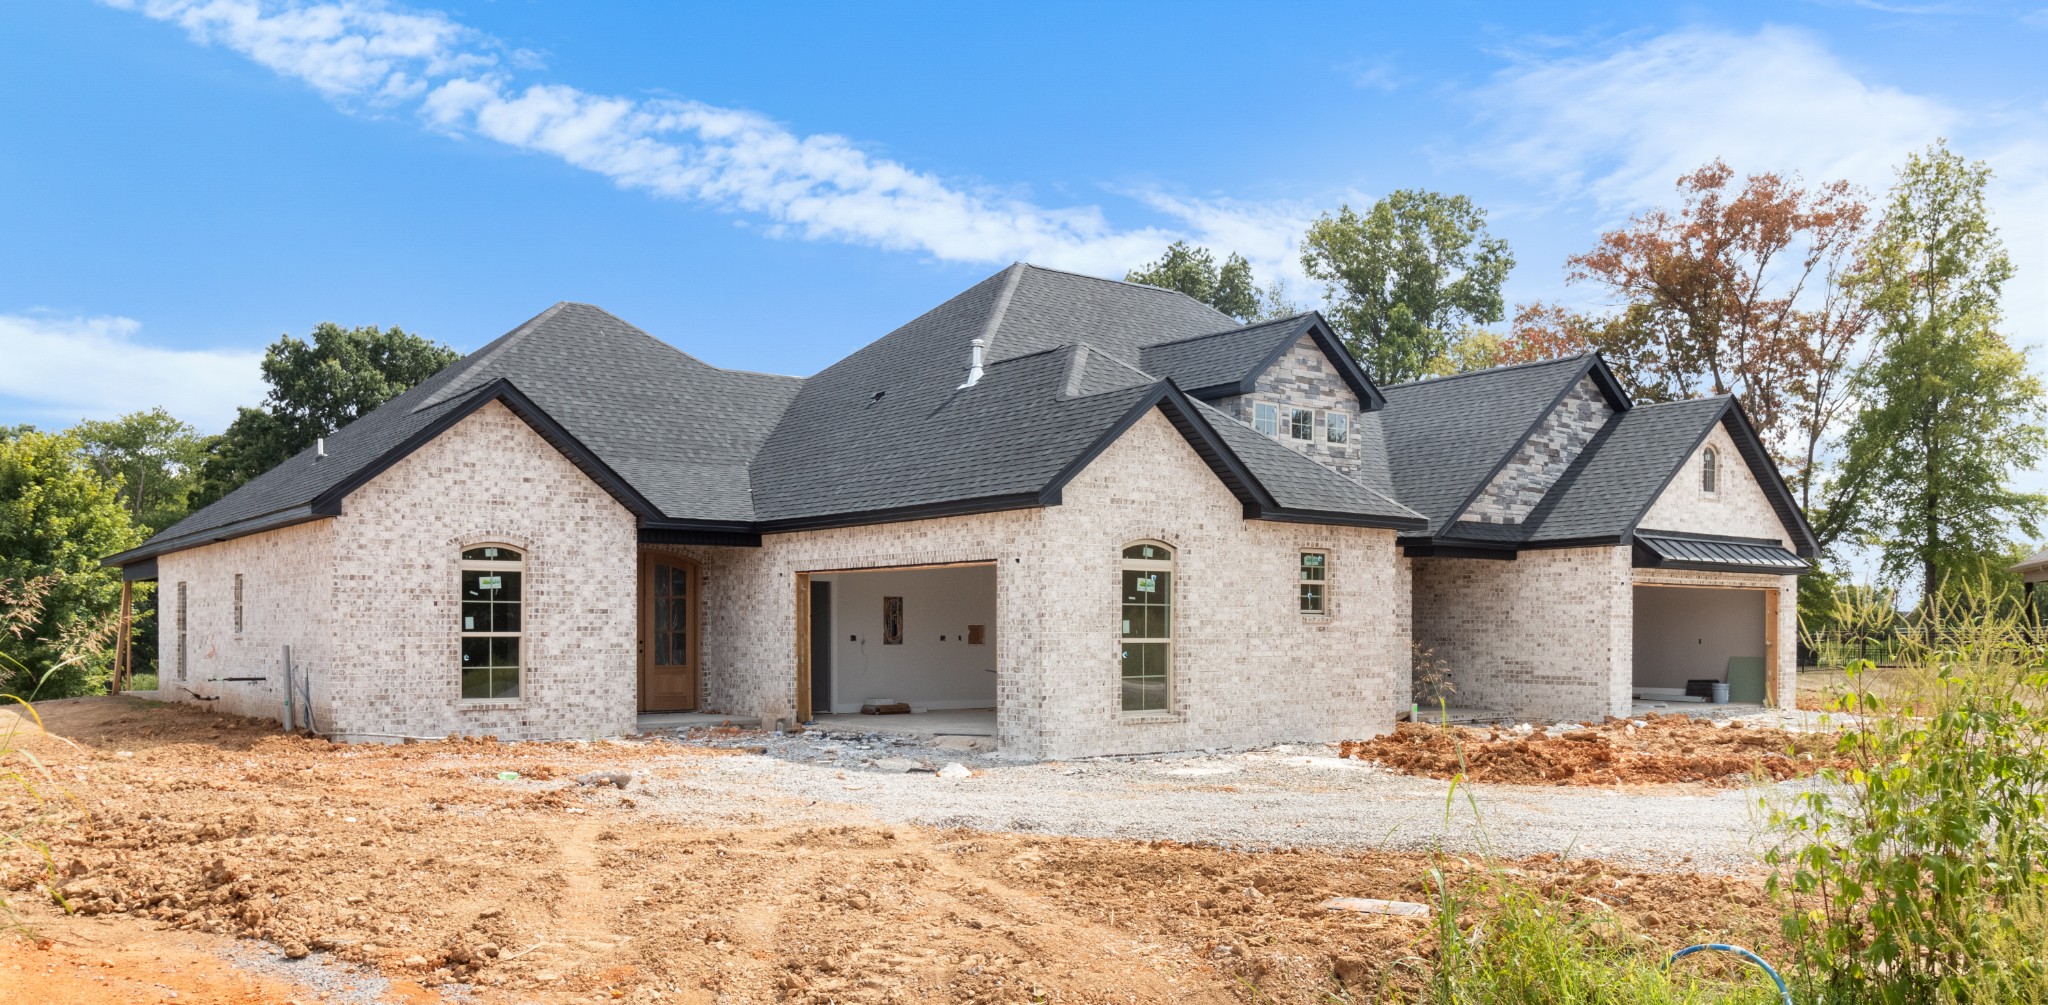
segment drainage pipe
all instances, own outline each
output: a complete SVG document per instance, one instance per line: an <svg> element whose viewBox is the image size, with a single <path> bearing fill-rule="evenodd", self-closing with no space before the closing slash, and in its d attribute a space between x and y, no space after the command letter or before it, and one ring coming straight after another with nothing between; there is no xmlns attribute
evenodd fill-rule
<svg viewBox="0 0 2048 1005"><path fill-rule="evenodd" d="M1780 995L1783 1005L1794 1005L1794 1001L1785 982L1776 970L1758 955L1745 948L1726 944L1700 944L1681 949L1668 958L1664 966L1667 973L1672 965L1682 958L1703 951L1714 951L1731 953L1739 956L1763 970L1774 982Z"/></svg>

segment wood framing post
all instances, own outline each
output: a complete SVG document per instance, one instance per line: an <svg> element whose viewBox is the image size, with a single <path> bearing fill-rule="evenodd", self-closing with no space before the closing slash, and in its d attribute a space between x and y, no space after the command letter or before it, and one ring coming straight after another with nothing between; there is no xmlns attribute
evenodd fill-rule
<svg viewBox="0 0 2048 1005"><path fill-rule="evenodd" d="M1781 658L1779 647L1779 637L1780 589L1773 588L1764 590L1764 646L1766 654L1766 706L1778 706L1778 686Z"/></svg>
<svg viewBox="0 0 2048 1005"><path fill-rule="evenodd" d="M133 595L133 583L124 577L121 585L119 621L113 678L109 688L110 694L118 694L128 689L132 672L132 645L133 623L132 613Z"/></svg>
<svg viewBox="0 0 2048 1005"><path fill-rule="evenodd" d="M810 599L811 573L795 573L794 578L796 679L795 686L794 724L812 720L811 707L811 603Z"/></svg>

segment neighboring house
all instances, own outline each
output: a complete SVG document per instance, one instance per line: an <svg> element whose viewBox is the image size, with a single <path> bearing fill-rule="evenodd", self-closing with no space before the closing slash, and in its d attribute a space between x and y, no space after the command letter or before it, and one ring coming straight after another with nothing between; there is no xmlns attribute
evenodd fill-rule
<svg viewBox="0 0 2048 1005"><path fill-rule="evenodd" d="M282 706L282 649L289 645L321 731L345 739L488 734L508 738L599 737L633 730L636 713L691 709L788 721L851 711L878 697L936 709L988 709L1002 750L1042 758L1344 738L1384 732L1409 705L1411 640L1452 663L1460 704L1562 719L1627 713L1633 690L1723 675L1731 658L1766 663L1777 703L1791 704L1794 591L1812 535L1732 398L1634 407L1593 355L1376 389L1315 313L1246 326L1172 291L1016 264L806 380L710 367L595 307L563 302L134 550L111 558L132 579L159 579L162 690L215 697L221 710L274 716Z"/></svg>

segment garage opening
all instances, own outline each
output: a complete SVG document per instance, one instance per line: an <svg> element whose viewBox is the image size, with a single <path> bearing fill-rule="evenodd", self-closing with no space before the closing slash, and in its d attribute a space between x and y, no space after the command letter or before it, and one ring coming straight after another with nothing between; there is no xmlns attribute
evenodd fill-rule
<svg viewBox="0 0 2048 1005"><path fill-rule="evenodd" d="M1769 694L1768 661L1774 592L1759 589L1640 586L1634 586L1633 690L1638 710L1682 712L1703 710L1714 703L1715 691L1707 682L1725 685L1727 705L1763 707Z"/></svg>
<svg viewBox="0 0 2048 1005"><path fill-rule="evenodd" d="M801 626L800 711L820 726L864 731L995 738L997 693L996 570L993 562L943 566L807 573L799 579L799 607L808 623Z"/></svg>

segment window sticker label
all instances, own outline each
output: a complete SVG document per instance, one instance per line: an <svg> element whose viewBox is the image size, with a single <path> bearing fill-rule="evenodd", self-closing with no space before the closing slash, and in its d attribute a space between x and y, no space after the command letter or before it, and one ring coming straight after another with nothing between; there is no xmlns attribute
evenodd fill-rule
<svg viewBox="0 0 2048 1005"><path fill-rule="evenodd" d="M1323 565L1325 556L1320 554L1311 553L1302 555L1302 562L1305 567L1318 567Z"/></svg>
<svg viewBox="0 0 2048 1005"><path fill-rule="evenodd" d="M464 617L464 631L473 631L475 618L471 617Z"/></svg>
<svg viewBox="0 0 2048 1005"><path fill-rule="evenodd" d="M1148 593L1156 592L1156 576L1146 576L1136 578L1136 587L1139 592Z"/></svg>
<svg viewBox="0 0 2048 1005"><path fill-rule="evenodd" d="M1131 632L1131 619L1123 619L1122 624L1122 631L1125 635L1129 635Z"/></svg>
<svg viewBox="0 0 2048 1005"><path fill-rule="evenodd" d="M497 590L502 588L502 576L480 576L478 580L479 589L486 590Z"/></svg>

